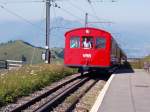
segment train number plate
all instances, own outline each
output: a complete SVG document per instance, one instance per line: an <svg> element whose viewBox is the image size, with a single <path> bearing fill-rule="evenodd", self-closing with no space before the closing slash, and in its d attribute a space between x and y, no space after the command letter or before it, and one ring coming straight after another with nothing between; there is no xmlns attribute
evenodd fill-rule
<svg viewBox="0 0 150 112"><path fill-rule="evenodd" d="M83 56L82 54L83 58L91 58L91 54L83 54Z"/></svg>

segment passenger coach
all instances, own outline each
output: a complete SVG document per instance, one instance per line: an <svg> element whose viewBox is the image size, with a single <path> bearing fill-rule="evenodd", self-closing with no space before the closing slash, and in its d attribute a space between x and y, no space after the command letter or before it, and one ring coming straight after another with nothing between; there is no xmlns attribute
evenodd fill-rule
<svg viewBox="0 0 150 112"><path fill-rule="evenodd" d="M116 65L120 65L123 59L126 60L126 56L123 52L119 47L115 40L111 35L110 33L100 29L95 28L91 28L87 27L89 28L82 28L74 29L70 31L66 32L65 37L65 48L64 59L64 63L66 66L79 68L80 70L87 69L85 70L102 69L109 69L114 66Z"/></svg>

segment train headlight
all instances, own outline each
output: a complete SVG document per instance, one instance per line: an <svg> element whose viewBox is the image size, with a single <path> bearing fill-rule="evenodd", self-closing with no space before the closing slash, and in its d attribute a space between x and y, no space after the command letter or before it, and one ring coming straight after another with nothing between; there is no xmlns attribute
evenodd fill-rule
<svg viewBox="0 0 150 112"><path fill-rule="evenodd" d="M91 33L90 32L90 30L86 29L85 32L87 34Z"/></svg>

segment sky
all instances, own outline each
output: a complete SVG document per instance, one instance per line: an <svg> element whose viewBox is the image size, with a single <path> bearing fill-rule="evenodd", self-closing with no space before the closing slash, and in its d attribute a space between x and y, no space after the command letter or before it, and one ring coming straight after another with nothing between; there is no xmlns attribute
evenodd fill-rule
<svg viewBox="0 0 150 112"><path fill-rule="evenodd" d="M111 2L111 0L104 0L102 1L104 2L97 2L102 0L91 0L92 1L92 6L86 1L88 0L56 0L56 3L62 8L52 8L51 11L51 16L52 18L56 16L61 16L68 19L73 20L77 20L82 19L84 22L84 18L85 12L89 12L89 19L92 20L92 19L97 20L102 20L111 21L117 23L121 23L119 22L126 24L126 23L139 24L145 24L150 23L150 12L149 14L150 6L150 0L116 0L116 2ZM2 5L8 9L18 14L31 21L42 20L45 16L45 3L43 2L37 2L43 0L0 0L0 5ZM18 18L10 14L4 10L0 8L0 22L5 21L19 20L18 19ZM65 12L63 9L65 9L75 15L73 16ZM34 1L32 2L27 2L29 1Z"/></svg>
<svg viewBox="0 0 150 112"><path fill-rule="evenodd" d="M51 19L58 17L62 17L67 20L76 21L81 22L84 26L85 14L87 11L88 13L88 21L91 22L111 22L112 24L102 24L97 23L98 26L103 28L108 27L114 31L111 33L115 33L118 34L119 38L125 37L120 41L124 42L123 46L124 45L126 45L130 40L124 41L126 37L127 36L131 36L131 41L138 40L138 42L143 42L143 44L141 45L137 43L136 44L133 48L134 49L139 49L135 47L137 47L145 49L145 50L150 49L150 45L147 43L150 43L150 31L149 33L150 25L150 0L114 0L117 2L111 2L111 0L92 0L91 4L88 3L87 0L55 0L55 2L60 8L55 7L55 9L52 5L51 12ZM7 22L26 22L30 24L34 23L37 21L45 22L45 3L40 1L44 1L42 0L0 0L0 26L1 24ZM0 41L3 41L3 38L0 38ZM2 7L1 9L2 5L5 9L5 11ZM146 39L144 40L140 39L142 38ZM37 29L34 30L38 31Z"/></svg>

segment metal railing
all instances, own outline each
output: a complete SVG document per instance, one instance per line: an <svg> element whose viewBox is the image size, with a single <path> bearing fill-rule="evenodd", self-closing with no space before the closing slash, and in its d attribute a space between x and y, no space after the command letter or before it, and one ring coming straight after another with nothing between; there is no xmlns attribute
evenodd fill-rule
<svg viewBox="0 0 150 112"><path fill-rule="evenodd" d="M8 65L7 67L7 61L5 60L0 60L0 69L7 69Z"/></svg>
<svg viewBox="0 0 150 112"><path fill-rule="evenodd" d="M6 69L19 68L23 66L24 62L23 61L11 60L0 60L0 69Z"/></svg>
<svg viewBox="0 0 150 112"><path fill-rule="evenodd" d="M11 60L6 60L7 62L7 68L10 69L14 68L18 68L22 67L24 62L23 61Z"/></svg>

